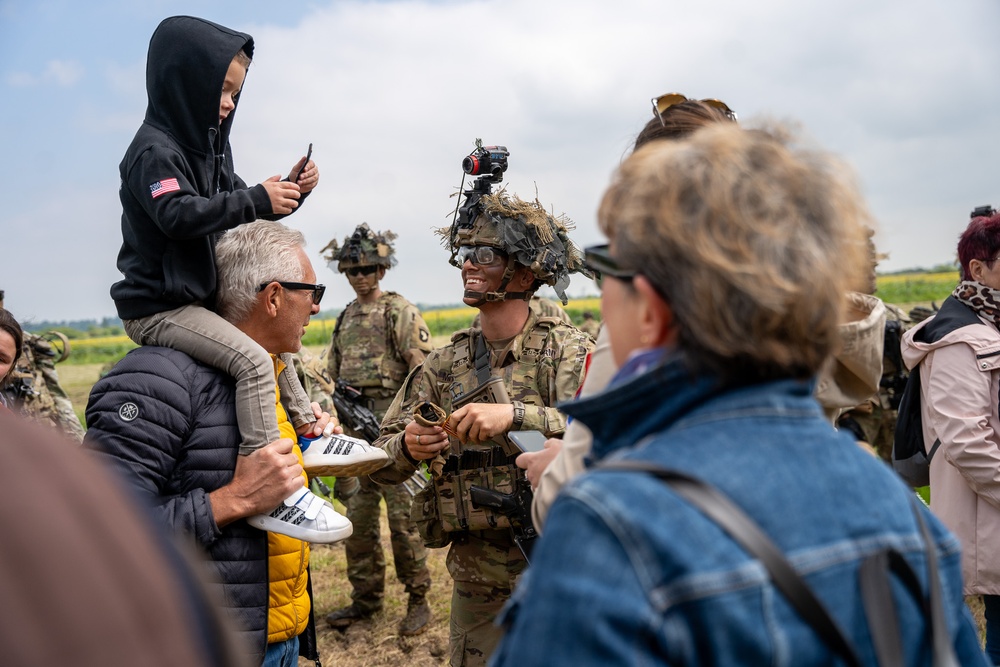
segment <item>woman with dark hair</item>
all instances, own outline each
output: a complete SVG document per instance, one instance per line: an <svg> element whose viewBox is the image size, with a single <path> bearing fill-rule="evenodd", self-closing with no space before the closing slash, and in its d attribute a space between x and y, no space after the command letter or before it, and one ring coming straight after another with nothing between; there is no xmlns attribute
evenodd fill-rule
<svg viewBox="0 0 1000 667"><path fill-rule="evenodd" d="M20 357L23 341L23 333L19 324L10 312L0 307L0 390L5 384L7 379ZM7 407L6 400L2 391L0 391L0 405Z"/></svg>
<svg viewBox="0 0 1000 667"><path fill-rule="evenodd" d="M1000 266L1000 215L973 218L960 238L957 248L963 279L936 314L908 331L902 339L902 357L909 370L919 372L921 409L925 449L930 459L931 508L962 542L962 570L966 595L982 595L985 609L987 654L994 664L1000 664L1000 410L997 397L1000 393Z"/></svg>

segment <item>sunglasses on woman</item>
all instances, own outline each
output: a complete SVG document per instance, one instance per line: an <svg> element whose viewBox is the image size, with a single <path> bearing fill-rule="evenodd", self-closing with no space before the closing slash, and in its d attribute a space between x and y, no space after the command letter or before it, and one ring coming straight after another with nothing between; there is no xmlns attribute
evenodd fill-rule
<svg viewBox="0 0 1000 667"><path fill-rule="evenodd" d="M668 93L651 99L653 109L653 113L659 118L661 124L665 124L663 117L663 113L671 107L687 101L691 98L679 93ZM720 111L730 119L736 122L737 118L736 113L725 103L720 100L712 98L708 98L700 100L696 100Z"/></svg>
<svg viewBox="0 0 1000 667"><path fill-rule="evenodd" d="M604 276L610 276L622 281L631 282L639 272L622 268L615 259L611 256L608 243L586 247L584 253L584 263L595 275L595 280L599 288L602 287Z"/></svg>

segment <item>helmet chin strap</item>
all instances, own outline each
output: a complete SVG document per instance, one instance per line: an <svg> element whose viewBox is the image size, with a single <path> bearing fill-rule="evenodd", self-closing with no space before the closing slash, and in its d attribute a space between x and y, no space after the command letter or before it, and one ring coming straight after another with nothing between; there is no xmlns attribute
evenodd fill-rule
<svg viewBox="0 0 1000 667"><path fill-rule="evenodd" d="M477 307L489 302L501 302L507 300L518 300L529 301L533 292L529 291L521 292L506 292L505 288L513 277L516 267L516 263L513 257L508 257L507 264L498 290L493 292L479 292L471 290L465 290L463 297L467 299L471 298L477 300L470 306Z"/></svg>

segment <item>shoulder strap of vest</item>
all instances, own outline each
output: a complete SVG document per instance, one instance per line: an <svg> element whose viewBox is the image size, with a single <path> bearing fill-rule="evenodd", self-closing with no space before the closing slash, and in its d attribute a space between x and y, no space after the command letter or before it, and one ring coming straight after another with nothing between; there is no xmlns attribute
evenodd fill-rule
<svg viewBox="0 0 1000 667"><path fill-rule="evenodd" d="M344 317L343 317L349 307L357 301L353 300L348 303L337 317L337 318L333 332L332 337L336 338L338 334L342 324Z"/></svg>
<svg viewBox="0 0 1000 667"><path fill-rule="evenodd" d="M530 331L529 331L523 346L523 349L539 352L544 348L544 343L551 329L563 322L559 318L551 317L539 317Z"/></svg>

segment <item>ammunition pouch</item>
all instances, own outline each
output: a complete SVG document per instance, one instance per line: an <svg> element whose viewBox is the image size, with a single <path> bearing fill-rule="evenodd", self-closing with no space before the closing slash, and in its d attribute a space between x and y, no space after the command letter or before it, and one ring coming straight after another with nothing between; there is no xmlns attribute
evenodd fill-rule
<svg viewBox="0 0 1000 667"><path fill-rule="evenodd" d="M430 548L442 548L448 545L452 539L451 534L444 531L442 522L439 518L439 513L436 496L436 491L432 483L428 485L413 496L410 513L410 518L422 539L424 546Z"/></svg>
<svg viewBox="0 0 1000 667"><path fill-rule="evenodd" d="M514 492L516 477L524 475L524 471L512 463L493 467L450 471L446 469L440 476L432 479L441 529L446 533L466 531L505 529L511 527L509 519L505 516L485 507L473 507L469 487L476 486L494 490L501 493L510 494Z"/></svg>

